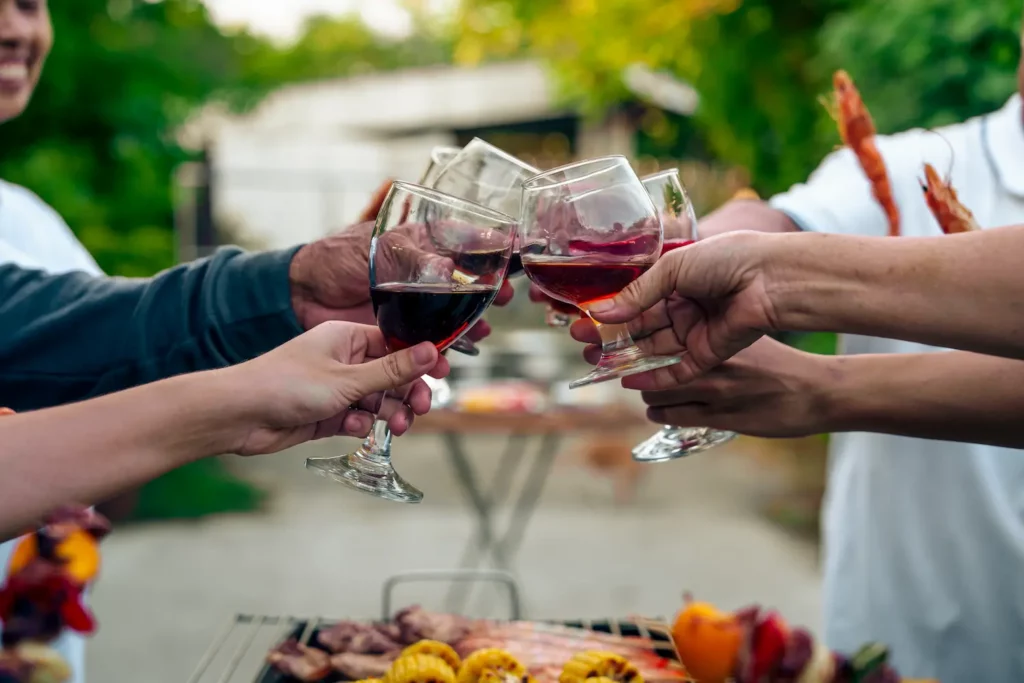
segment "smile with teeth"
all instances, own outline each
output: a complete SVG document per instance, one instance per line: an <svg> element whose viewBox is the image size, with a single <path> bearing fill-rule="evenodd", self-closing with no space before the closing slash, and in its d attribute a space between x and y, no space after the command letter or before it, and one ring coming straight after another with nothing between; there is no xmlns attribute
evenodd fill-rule
<svg viewBox="0 0 1024 683"><path fill-rule="evenodd" d="M22 62L5 62L0 64L0 80L11 81L20 80L24 80L28 78L28 67L26 63Z"/></svg>

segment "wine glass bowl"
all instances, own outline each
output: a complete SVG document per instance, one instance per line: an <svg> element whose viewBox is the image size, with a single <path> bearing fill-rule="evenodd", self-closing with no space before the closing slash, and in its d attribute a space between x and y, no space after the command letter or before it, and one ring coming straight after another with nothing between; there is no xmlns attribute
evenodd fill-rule
<svg viewBox="0 0 1024 683"><path fill-rule="evenodd" d="M670 169L642 178L642 183L647 190L660 215L664 234L662 255L679 248L684 248L698 240L697 223L695 212L676 169ZM736 433L704 427L675 427L667 425L632 450L633 459L642 462L659 462L671 460L716 447L730 441L736 437Z"/></svg>
<svg viewBox="0 0 1024 683"><path fill-rule="evenodd" d="M414 184L394 182L379 213L371 241L369 265L371 300L378 324L390 353L428 341L443 352L479 320L496 296L507 271L516 233L516 222L508 216L469 201ZM396 502L418 503L424 494L400 477L391 463L391 434L386 421L377 416L370 433L357 451L347 455L306 459L307 468L356 489Z"/></svg>
<svg viewBox="0 0 1024 683"><path fill-rule="evenodd" d="M575 306L585 314L594 303L613 297L652 266L661 253L663 230L658 213L648 193L623 156L613 156L579 162L538 174L524 183L519 237L521 258L527 275L544 293L553 299ZM624 325L605 325L595 322L602 339L602 356L594 372L569 384L571 388L622 377L671 365L679 361L678 357L646 356L634 343Z"/></svg>

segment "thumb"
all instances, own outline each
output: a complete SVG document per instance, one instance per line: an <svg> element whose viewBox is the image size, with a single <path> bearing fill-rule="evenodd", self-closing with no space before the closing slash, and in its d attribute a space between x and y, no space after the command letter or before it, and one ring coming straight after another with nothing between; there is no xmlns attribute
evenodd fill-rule
<svg viewBox="0 0 1024 683"><path fill-rule="evenodd" d="M399 351L365 363L349 366L349 371L346 375L347 381L351 382L349 389L360 398L379 392L396 389L421 377L432 369L440 359L436 347L427 341L413 347Z"/></svg>
<svg viewBox="0 0 1024 683"><path fill-rule="evenodd" d="M596 302L588 306L587 312L601 323L624 323L637 317L660 301L669 297L676 289L679 258L684 250L679 250L678 254L673 254L668 258L659 259L651 269L629 285L613 298Z"/></svg>

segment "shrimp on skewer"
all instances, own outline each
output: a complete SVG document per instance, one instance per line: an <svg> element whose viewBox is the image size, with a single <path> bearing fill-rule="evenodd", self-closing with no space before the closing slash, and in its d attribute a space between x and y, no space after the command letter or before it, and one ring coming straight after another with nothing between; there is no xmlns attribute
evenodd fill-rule
<svg viewBox="0 0 1024 683"><path fill-rule="evenodd" d="M981 229L972 214L959 200L956 192L952 185L943 180L931 164L924 163L925 180L920 182L928 206L939 225L945 234L952 234Z"/></svg>
<svg viewBox="0 0 1024 683"><path fill-rule="evenodd" d="M870 183L873 195L885 213L889 224L889 236L900 236L900 214L894 198L892 188L883 159L874 141L876 132L873 121L852 80L844 70L838 70L833 76L833 99L824 103L831 116L837 123L842 140L853 152Z"/></svg>

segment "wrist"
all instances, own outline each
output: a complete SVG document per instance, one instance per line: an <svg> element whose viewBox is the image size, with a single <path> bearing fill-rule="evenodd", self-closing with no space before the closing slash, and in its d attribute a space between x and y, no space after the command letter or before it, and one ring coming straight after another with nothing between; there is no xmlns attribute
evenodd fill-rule
<svg viewBox="0 0 1024 683"><path fill-rule="evenodd" d="M178 465L231 452L244 436L248 414L244 401L252 392L234 382L233 367L194 373L176 377L154 385L162 387L156 399L170 424L161 425L155 420L153 440L163 445L163 449Z"/></svg>
<svg viewBox="0 0 1024 683"><path fill-rule="evenodd" d="M859 431L871 431L871 426L878 423L879 416L886 413L880 400L884 393L879 391L880 386L873 378L873 369L870 363L862 363L864 356L840 356L823 357L823 389L818 400L822 433L835 433Z"/></svg>
<svg viewBox="0 0 1024 683"><path fill-rule="evenodd" d="M860 266L869 262L860 259L858 245L841 236L812 233L799 233L773 236L766 241L762 261L765 265L765 289L778 329L789 331L838 331L846 309L868 295L870 279Z"/></svg>

